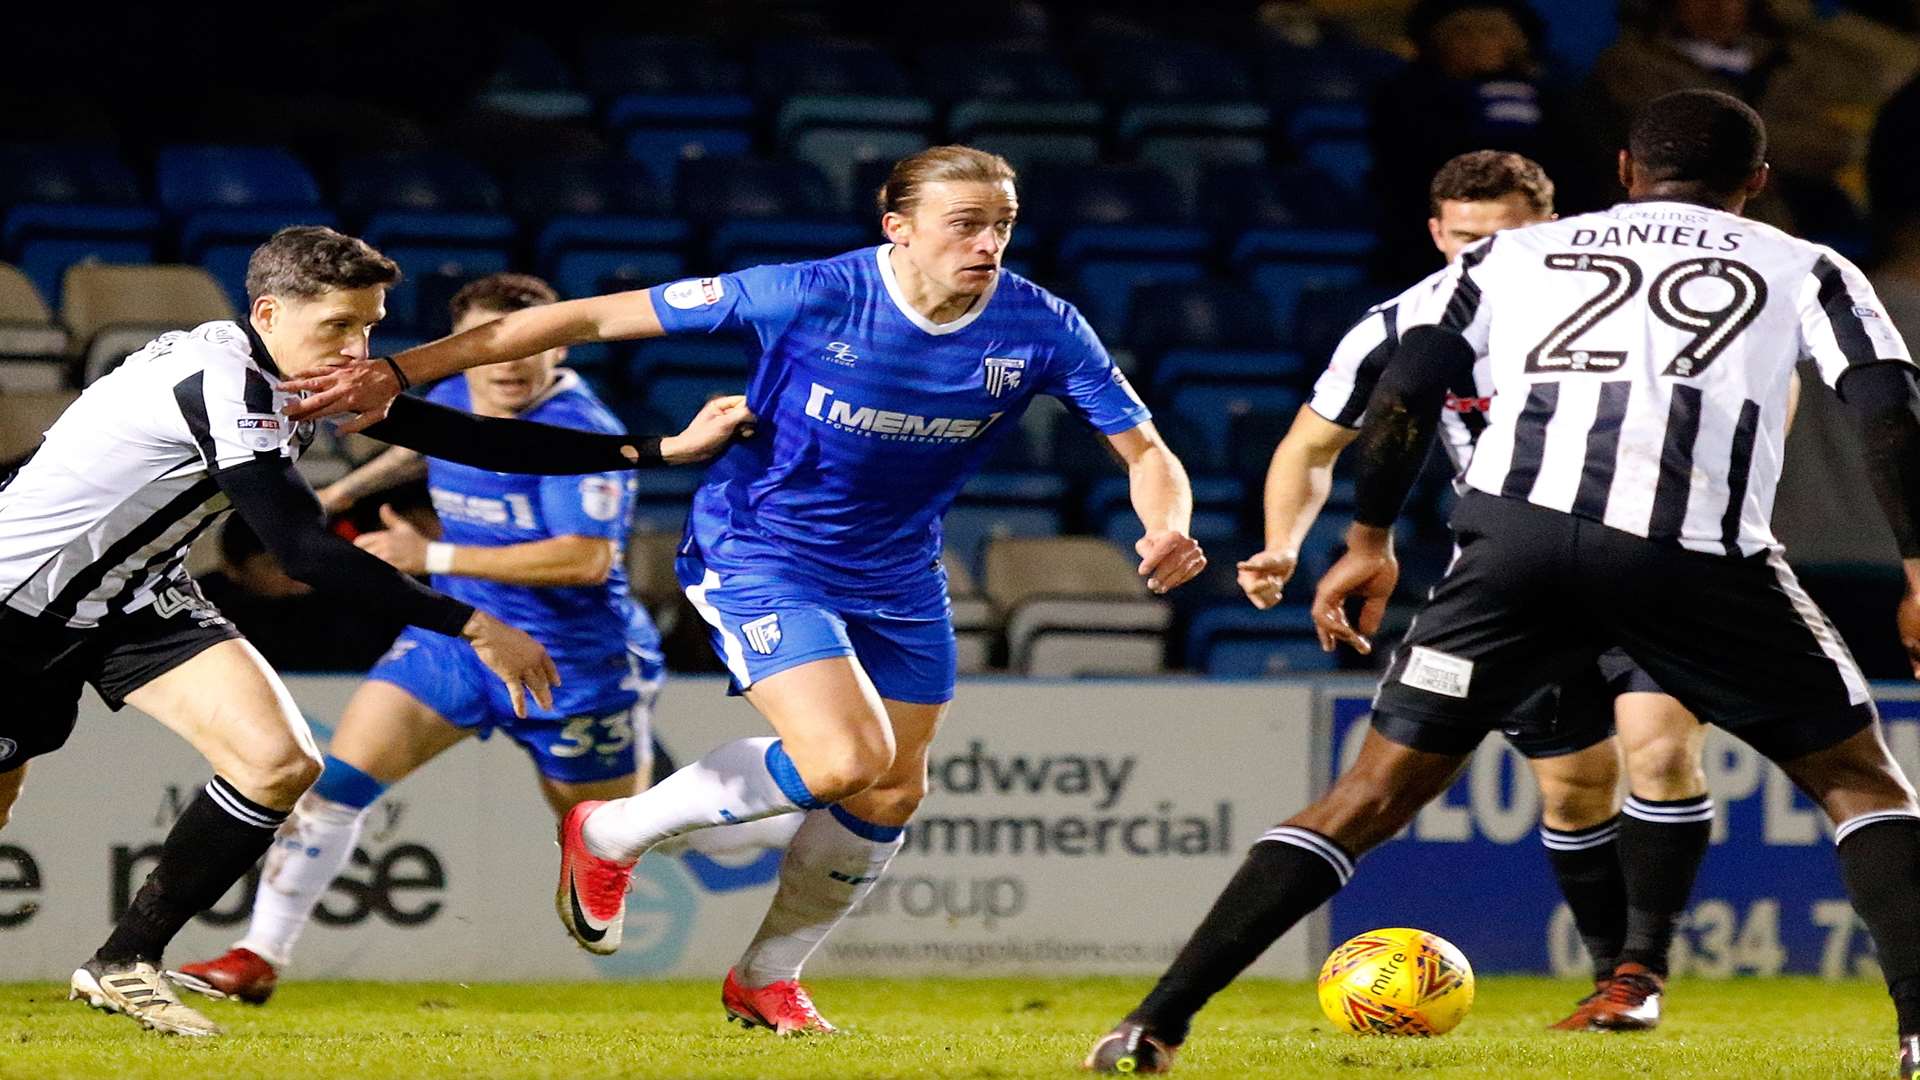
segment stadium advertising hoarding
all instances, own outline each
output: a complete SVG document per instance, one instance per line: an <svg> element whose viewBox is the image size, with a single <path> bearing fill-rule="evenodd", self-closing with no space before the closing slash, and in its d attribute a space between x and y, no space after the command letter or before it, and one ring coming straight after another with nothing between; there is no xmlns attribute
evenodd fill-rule
<svg viewBox="0 0 1920 1080"><path fill-rule="evenodd" d="M1437 932L1463 949L1478 971L1537 972L1584 976L1591 970L1569 913L1558 894L1538 832L1538 793L1524 759L1497 735L1482 742L1463 775L1402 834L1363 859L1354 880L1329 906L1330 935L1336 941L1378 927L1408 925ZM1825 817L1770 763L1737 738L1710 728L1703 765L1717 809L1710 847L1674 944L1674 974L1704 977L1789 973L1878 977L1871 944L1848 905ZM1330 753L1317 764L1323 784L1355 753L1368 716L1372 687L1355 686L1323 691L1321 707L1331 726ZM1913 687L1876 686L1890 747L1910 776L1920 767L1920 695Z"/></svg>
<svg viewBox="0 0 1920 1080"><path fill-rule="evenodd" d="M815 959L820 974L1154 973L1162 969L1261 830L1305 801L1312 781L1313 691L1307 686L1189 681L1057 682L1007 679L967 681L931 755L932 791L890 874ZM594 958L570 944L552 912L553 823L522 753L504 739L462 743L395 788L374 810L350 868L326 895L289 972L294 978L473 979L716 977L736 959L770 899L777 854L643 859L630 897L625 946L614 957ZM37 762L0 848L0 979L64 978L106 930L148 871L173 820L207 778L207 768L184 743L132 709L114 715L90 697L71 743ZM673 679L656 713L663 740L684 761L727 739L762 732L761 722L714 679ZM251 878L185 931L168 953L171 962L216 955L243 932ZM357 679L296 677L288 684L319 731L338 717ZM1321 934L1309 923L1270 952L1258 971L1301 978L1314 970Z"/></svg>

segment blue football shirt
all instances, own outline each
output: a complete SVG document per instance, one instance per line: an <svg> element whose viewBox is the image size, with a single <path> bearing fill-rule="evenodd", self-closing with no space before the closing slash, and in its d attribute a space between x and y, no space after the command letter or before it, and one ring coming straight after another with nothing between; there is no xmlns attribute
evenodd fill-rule
<svg viewBox="0 0 1920 1080"><path fill-rule="evenodd" d="M497 547L571 535L603 538L617 545L609 580L597 586L531 587L455 575L433 575L432 586L523 630L547 647L557 662L617 661L617 674L625 675L625 651L658 652L658 636L644 609L630 597L623 557L631 527L634 481L629 472L614 472L573 476L539 476L496 472L428 457L428 484L446 543ZM575 373L561 369L553 386L518 418L583 430L623 435L624 428ZM467 380L458 376L442 380L427 393L429 401L463 410L472 409Z"/></svg>
<svg viewBox="0 0 1920 1080"><path fill-rule="evenodd" d="M884 245L812 262L752 268L720 276L679 281L653 289L653 305L667 333L736 334L759 357L745 392L759 423L756 437L731 447L710 469L689 515L689 538L708 565L724 576L763 576L812 585L847 603L899 611L904 599L916 610L944 601L938 568L941 515L1038 394L1054 395L1105 435L1133 429L1151 417L1081 315L1070 305L1016 274L1005 272L964 318L934 325L905 301Z"/></svg>

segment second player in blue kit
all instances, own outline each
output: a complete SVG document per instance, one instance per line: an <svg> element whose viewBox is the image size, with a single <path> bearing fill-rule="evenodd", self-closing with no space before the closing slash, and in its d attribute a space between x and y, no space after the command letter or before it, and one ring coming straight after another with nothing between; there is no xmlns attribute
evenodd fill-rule
<svg viewBox="0 0 1920 1080"><path fill-rule="evenodd" d="M484 328L398 355L393 362L415 381L577 342L695 333L732 334L755 360L746 393L759 430L713 465L693 507L677 570L738 690L779 735L725 743L639 796L575 808L562 825L562 874L556 901L567 929L590 951L611 952L622 935L625 886L634 860L667 839L725 823L805 812L784 861L773 906L722 989L730 1018L781 1033L832 1031L798 980L804 961L883 874L926 790L926 751L954 693L955 652L941 553L940 517L1037 395L1056 396L1100 431L1126 467L1143 534L1136 547L1149 589L1162 593L1191 579L1206 563L1188 531L1192 497L1185 473L1084 319L1069 305L1001 266L1018 210L1013 171L999 156L949 145L898 161L877 196L885 244L814 262L749 270L515 313ZM314 396L289 412L299 418L353 410L373 424L400 386L385 361L288 384Z"/></svg>

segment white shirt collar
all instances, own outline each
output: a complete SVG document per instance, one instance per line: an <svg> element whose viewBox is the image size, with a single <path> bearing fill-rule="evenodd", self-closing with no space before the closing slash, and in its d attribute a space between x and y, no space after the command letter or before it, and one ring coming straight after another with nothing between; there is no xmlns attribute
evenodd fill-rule
<svg viewBox="0 0 1920 1080"><path fill-rule="evenodd" d="M1001 274L997 273L988 288L966 314L950 322L934 323L913 307L904 295L891 265L889 254L893 245L887 242L876 249L879 271L888 296L900 313L919 329L930 335L941 336L957 332L969 326L983 313L997 288Z"/></svg>

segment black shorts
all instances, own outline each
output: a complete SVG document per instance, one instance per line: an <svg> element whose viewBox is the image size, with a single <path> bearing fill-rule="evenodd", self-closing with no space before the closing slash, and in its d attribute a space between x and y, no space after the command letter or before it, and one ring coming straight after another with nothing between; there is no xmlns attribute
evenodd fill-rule
<svg viewBox="0 0 1920 1080"><path fill-rule="evenodd" d="M215 644L242 636L190 582L163 590L154 603L91 628L71 628L62 623L0 607L0 669L11 699L0 715L0 771L9 771L35 756L51 752L64 744L74 728L82 688L90 683L110 708L120 710L127 695Z"/></svg>
<svg viewBox="0 0 1920 1080"><path fill-rule="evenodd" d="M1591 671L1601 655L1617 647L1652 679L1648 687L1668 692L1702 720L1727 729L1776 762L1836 745L1875 721L1876 715L1865 680L1841 640L1776 553L1736 558L1692 552L1518 500L1471 492L1460 500L1453 522L1461 553L1419 613L1381 682L1374 723L1384 736L1417 749L1463 754L1541 689Z"/></svg>

